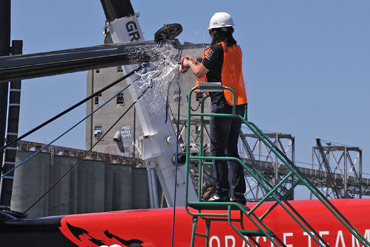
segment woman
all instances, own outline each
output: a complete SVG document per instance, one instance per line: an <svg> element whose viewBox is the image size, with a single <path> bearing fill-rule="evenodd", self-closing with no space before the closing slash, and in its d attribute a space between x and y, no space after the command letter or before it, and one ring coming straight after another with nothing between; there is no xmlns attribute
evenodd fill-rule
<svg viewBox="0 0 370 247"><path fill-rule="evenodd" d="M242 70L242 55L241 50L236 41L231 34L234 32L234 23L230 15L225 12L217 12L210 19L209 32L212 38L211 47L204 51L202 63L191 57L185 57L183 64L184 68L190 68L199 81L216 82L222 82L222 85L232 88L235 93L235 97L236 113L243 116L247 101ZM211 156L222 157L235 157L239 158L237 146L239 134L241 127L241 122L240 118L210 117ZM246 187L245 186L243 167L239 164L235 162L228 162L221 160L213 160L214 169L216 177L216 194L208 200L222 202L230 201L230 195L228 177L228 168L227 163L229 164L232 179L231 184L231 200L237 202L244 204L246 203L244 195ZM225 89L224 92L216 92L210 93L211 101L211 113L232 114L233 97L232 93Z"/></svg>

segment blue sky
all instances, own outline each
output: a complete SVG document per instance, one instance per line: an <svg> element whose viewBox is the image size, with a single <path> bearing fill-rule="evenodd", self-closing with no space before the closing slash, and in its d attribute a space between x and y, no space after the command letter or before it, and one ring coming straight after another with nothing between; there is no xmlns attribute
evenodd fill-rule
<svg viewBox="0 0 370 247"><path fill-rule="evenodd" d="M370 112L368 98L370 91L370 31L370 0L279 0L201 1L197 0L179 1L162 0L154 1L132 1L133 9L141 14L139 20L145 39L151 40L158 29L168 23L180 23L185 31L178 37L181 42L205 43L210 41L207 29L209 19L215 11L225 11L231 14L236 25L235 37L243 50L243 68L246 81L249 104L249 118L264 130L292 134L296 139L296 161L311 163L312 148L315 144L316 137L338 143L362 148L364 172L369 173L370 151ZM24 54L99 45L103 42L102 30L105 20L104 13L99 0L72 0L56 1L38 0L28 1L12 0L12 39L24 39ZM82 99L86 96L86 71L66 75L24 80L22 91L20 135ZM85 108L81 107L72 113L34 135L30 136L27 140L47 143L85 115ZM84 149L85 135L85 126L83 125L57 143L58 145Z"/></svg>

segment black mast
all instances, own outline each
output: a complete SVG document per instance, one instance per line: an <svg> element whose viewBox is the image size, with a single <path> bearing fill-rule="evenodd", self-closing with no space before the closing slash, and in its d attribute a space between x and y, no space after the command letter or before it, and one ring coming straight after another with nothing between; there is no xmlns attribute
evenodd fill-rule
<svg viewBox="0 0 370 247"><path fill-rule="evenodd" d="M107 20L110 21L124 17L131 16L135 14L132 6L130 0L101 0L101 3L103 7Z"/></svg>
<svg viewBox="0 0 370 247"><path fill-rule="evenodd" d="M20 109L21 85L21 80L17 79L11 81L10 85L9 100L9 106L8 113L6 142L8 146L5 150L5 154L3 167L2 172L3 174L7 173L14 168L16 159L17 146L17 142L14 143L18 136L19 119ZM12 193L14 177L14 171L7 175L2 178L1 194L0 199L1 197L0 203L3 205L10 206L11 202ZM22 54L23 41L19 40L14 40L16 41L12 41L11 54L16 55ZM14 144L9 145L12 141Z"/></svg>
<svg viewBox="0 0 370 247"><path fill-rule="evenodd" d="M10 26L11 4L11 0L1 0L0 3L0 56L8 56L10 52ZM5 142L5 138L6 122L8 103L8 93L9 83L5 82L0 84L0 146L3 146ZM0 162L1 168L3 165L3 151L0 151Z"/></svg>

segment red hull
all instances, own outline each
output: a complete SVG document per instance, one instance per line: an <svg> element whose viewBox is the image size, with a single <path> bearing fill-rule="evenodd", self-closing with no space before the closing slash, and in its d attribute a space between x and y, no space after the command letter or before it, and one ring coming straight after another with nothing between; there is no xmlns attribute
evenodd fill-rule
<svg viewBox="0 0 370 247"><path fill-rule="evenodd" d="M108 246L116 244L123 246L130 246L130 243L140 243L143 247L166 246L171 246L172 224L172 215L173 209L151 209L149 210L135 210L114 212L66 216L62 218L60 230L67 238L78 246L99 246L98 244L93 245L91 239L98 240ZM360 246L345 228L319 201L312 200L310 201L291 201L291 204L330 245L338 247L343 246ZM280 239L289 247L318 246L307 234L281 207L277 207L266 217L265 222ZM370 199L342 199L331 201L339 210L356 228L361 234L365 235L366 239L370 240L370 215L368 211L370 207ZM247 246L226 222L212 222L210 236L210 247L240 247ZM192 218L183 208L176 208L175 247L189 247L191 238ZM264 247L272 246L269 240L263 237L257 237L257 241ZM269 202L264 204L256 211L257 215L265 211L274 204ZM205 246L204 238L196 237L196 246ZM246 220L244 224L245 228L255 229L251 223ZM200 221L198 232L204 232L204 223ZM251 202L248 207L254 207Z"/></svg>

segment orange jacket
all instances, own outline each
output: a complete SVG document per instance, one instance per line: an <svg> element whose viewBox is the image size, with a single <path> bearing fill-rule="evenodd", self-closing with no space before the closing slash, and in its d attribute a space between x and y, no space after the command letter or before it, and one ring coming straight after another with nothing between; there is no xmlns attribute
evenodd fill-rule
<svg viewBox="0 0 370 247"><path fill-rule="evenodd" d="M238 105L247 104L247 100L246 93L242 71L242 53L239 45L234 45L228 48L224 42L220 42L223 48L224 52L224 58L221 75L222 85L233 89L235 93L235 104ZM224 93L226 101L229 105L233 105L233 97L232 92L228 90L224 90ZM198 82L207 82L206 74L202 77L198 78L197 83L196 81L196 86L198 86ZM209 48L204 51L203 56L203 60L207 54L210 48Z"/></svg>

